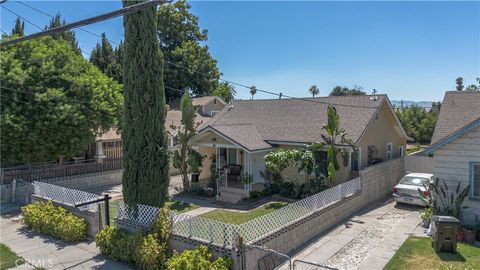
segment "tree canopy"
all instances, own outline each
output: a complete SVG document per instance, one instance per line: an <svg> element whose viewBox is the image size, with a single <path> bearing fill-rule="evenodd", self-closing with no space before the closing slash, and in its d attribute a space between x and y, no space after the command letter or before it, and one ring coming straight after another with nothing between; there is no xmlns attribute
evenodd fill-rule
<svg viewBox="0 0 480 270"><path fill-rule="evenodd" d="M74 31L66 31L52 35L56 39L62 39L66 41L70 44L76 53L81 54L82 52L78 44L78 40L77 39ZM60 14L56 14L50 21L48 25L44 27L47 31L47 29L51 29L65 25L66 25L66 20L62 19Z"/></svg>
<svg viewBox="0 0 480 270"><path fill-rule="evenodd" d="M236 94L236 91L233 85L227 82L221 82L217 87L211 94L217 96L221 97L224 101L228 103L232 101L233 101L234 98Z"/></svg>
<svg viewBox="0 0 480 270"><path fill-rule="evenodd" d="M332 90L331 89L330 96L349 96L362 95L366 95L366 94L363 90L363 88L359 86L355 86L352 88L344 87L336 85Z"/></svg>
<svg viewBox="0 0 480 270"><path fill-rule="evenodd" d="M106 75L116 80L117 82L122 83L123 79L123 63L122 65L123 57L123 42L116 48L114 49L107 38L105 33L102 33L102 37L100 42L96 44L96 47L92 50L89 61L96 66Z"/></svg>
<svg viewBox="0 0 480 270"><path fill-rule="evenodd" d="M48 37L44 37L1 48L1 67L0 74L2 83L1 116L2 127L1 132L1 158L2 164L15 164L41 162L55 160L60 156L73 157L81 154L88 144L94 142L95 132L100 129L105 130L118 124L122 115L122 107L123 99L120 85L103 74L74 50L65 40Z"/></svg>
<svg viewBox="0 0 480 270"><path fill-rule="evenodd" d="M17 17L15 23L15 25L11 32L12 35L24 36L25 35L24 30L24 21Z"/></svg>
<svg viewBox="0 0 480 270"><path fill-rule="evenodd" d="M439 109L437 103L433 103L432 106L432 110L428 111L423 108L418 106L414 106L396 109L396 113L407 135L415 139L416 142L421 143L430 143L438 116Z"/></svg>
<svg viewBox="0 0 480 270"><path fill-rule="evenodd" d="M180 0L174 2L161 5L157 13L158 18L157 31L160 42L160 47L163 52L165 61L172 62L173 64L166 63L164 73L164 79L165 85L171 87L182 90L188 90L195 95L206 95L211 93L217 89L218 81L221 74L217 66L217 61L211 56L208 46L201 44L208 40L207 30L201 29L198 23L198 18L190 12L191 5L185 0ZM180 97L181 93L167 90L166 94L167 99Z"/></svg>

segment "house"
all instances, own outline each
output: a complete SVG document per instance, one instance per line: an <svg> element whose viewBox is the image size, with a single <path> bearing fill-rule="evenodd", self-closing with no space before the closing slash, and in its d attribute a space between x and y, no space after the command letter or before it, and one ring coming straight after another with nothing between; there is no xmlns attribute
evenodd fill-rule
<svg viewBox="0 0 480 270"><path fill-rule="evenodd" d="M470 190L468 198L464 202L464 206L468 207L465 211L470 216L464 218L473 218L480 219L480 92L466 92L450 91L445 93L436 125L430 146L423 152L433 158L433 174L440 179L445 181L450 190L454 190L460 181L463 187L470 185Z"/></svg>
<svg viewBox="0 0 480 270"><path fill-rule="evenodd" d="M226 186L221 187L221 200L233 202L249 196L249 190L254 189L261 189L264 185L264 180L261 176L261 172L265 170L264 156L269 153L279 148L302 147L306 144L322 141L321 135L324 134L323 126L327 121L327 109L328 103L334 105L340 118L340 125L358 146L357 153L350 149L351 153L347 167L342 167L337 173L337 184L358 176L358 171L370 165L398 157L404 157L407 136L396 116L387 95L376 96L349 96L294 99L250 100L235 101L208 122L199 127L199 132L192 140L192 145L197 146L200 152L208 156L204 161L200 179L207 179L211 177L211 167L221 170L225 165L230 164L240 165L241 173L253 175L253 183L249 185L244 185L236 181L227 182Z"/></svg>
<svg viewBox="0 0 480 270"><path fill-rule="evenodd" d="M90 145L87 151L87 158L119 158L123 156L121 134L114 128L113 128L101 134L96 136L96 140L95 144ZM205 123L207 122L220 111L224 109L227 103L217 96L206 96L202 97L192 97L192 103L197 110L196 121L201 123ZM168 109L165 121L165 127L169 134L173 134L175 132L172 128L172 126L180 126L182 115L180 109L180 98L172 100L168 104ZM169 147L174 149L176 145L174 136L169 136L168 140L169 142Z"/></svg>

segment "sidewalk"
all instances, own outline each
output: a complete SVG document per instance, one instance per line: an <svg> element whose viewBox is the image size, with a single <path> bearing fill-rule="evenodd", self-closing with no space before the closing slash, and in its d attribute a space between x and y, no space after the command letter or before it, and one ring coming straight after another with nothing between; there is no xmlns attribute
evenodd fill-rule
<svg viewBox="0 0 480 270"><path fill-rule="evenodd" d="M302 260L322 264L344 270L355 269L382 269L406 239L409 235L424 235L424 229L418 225L422 222L419 216L419 208L406 206L396 207L394 202L390 200L365 210L353 217L345 223L338 226L326 234L311 242L302 250L292 258L296 260Z"/></svg>
<svg viewBox="0 0 480 270"><path fill-rule="evenodd" d="M35 269L34 266L49 269L117 269L121 270L126 269L134 269L127 265L112 261L107 259L99 253L94 241L85 241L78 243L69 244L47 236L41 235L26 229L19 221L15 221L2 217L0 218L1 234L1 238L0 242L6 245L19 256L23 257L30 264L17 267L17 269Z"/></svg>

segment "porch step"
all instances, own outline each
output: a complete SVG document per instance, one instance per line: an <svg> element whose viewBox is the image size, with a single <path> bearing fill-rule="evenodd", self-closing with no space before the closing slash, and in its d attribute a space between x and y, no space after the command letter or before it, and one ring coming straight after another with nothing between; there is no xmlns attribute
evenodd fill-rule
<svg viewBox="0 0 480 270"><path fill-rule="evenodd" d="M237 192L227 191L225 190L220 192L220 195L218 199L219 201L231 203L235 204L242 200L242 199L246 197L245 195Z"/></svg>

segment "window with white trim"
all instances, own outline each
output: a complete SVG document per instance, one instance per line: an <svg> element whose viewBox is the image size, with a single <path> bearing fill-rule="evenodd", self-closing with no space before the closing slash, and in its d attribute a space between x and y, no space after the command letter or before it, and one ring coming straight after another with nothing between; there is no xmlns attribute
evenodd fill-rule
<svg viewBox="0 0 480 270"><path fill-rule="evenodd" d="M386 148L386 159L388 160L392 159L392 143L390 142L391 143L387 143Z"/></svg>
<svg viewBox="0 0 480 270"><path fill-rule="evenodd" d="M399 157L404 157L404 145L400 145L399 148Z"/></svg>
<svg viewBox="0 0 480 270"><path fill-rule="evenodd" d="M471 162L470 171L470 176L471 194L471 198L480 199L480 162Z"/></svg>

